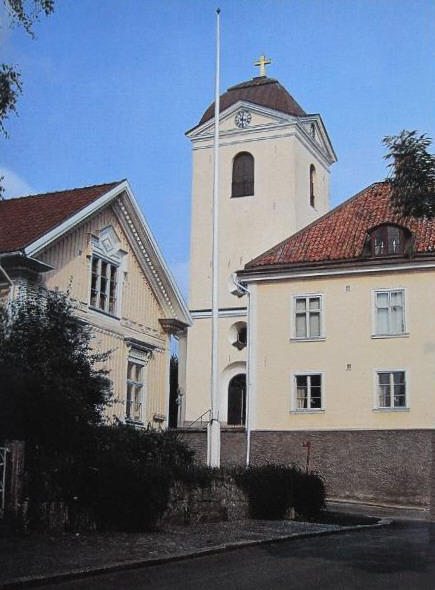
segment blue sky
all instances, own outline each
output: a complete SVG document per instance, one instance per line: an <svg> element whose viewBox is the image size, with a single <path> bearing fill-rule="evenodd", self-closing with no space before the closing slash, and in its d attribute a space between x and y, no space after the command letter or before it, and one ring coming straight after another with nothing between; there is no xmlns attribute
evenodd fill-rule
<svg viewBox="0 0 435 590"><path fill-rule="evenodd" d="M435 135L435 5L433 0L222 0L219 4L213 0L58 0L54 15L36 25L36 42L20 29L1 29L2 60L17 64L22 71L23 94L18 103L19 117L12 116L6 124L10 139L0 138L0 169L5 176L6 197L89 185L127 178L182 289L186 292L189 240L191 173L190 145L183 133L196 124L214 96L215 8L221 6L222 48L221 90L257 75L253 63L263 52L274 61L267 73L281 82L308 113L321 113L339 160L331 171L331 206L336 205L374 181L382 180L386 174L381 137L408 128Z"/></svg>

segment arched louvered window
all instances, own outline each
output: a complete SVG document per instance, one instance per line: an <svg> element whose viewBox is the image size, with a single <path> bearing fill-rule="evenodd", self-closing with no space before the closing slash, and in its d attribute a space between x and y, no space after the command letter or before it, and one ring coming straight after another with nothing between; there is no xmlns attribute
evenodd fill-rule
<svg viewBox="0 0 435 590"><path fill-rule="evenodd" d="M232 197L239 197L254 195L254 158L249 152L241 152L235 156L233 163L232 186Z"/></svg>
<svg viewBox="0 0 435 590"><path fill-rule="evenodd" d="M315 206L315 188L316 172L315 167L312 163L310 166L310 206L314 208Z"/></svg>

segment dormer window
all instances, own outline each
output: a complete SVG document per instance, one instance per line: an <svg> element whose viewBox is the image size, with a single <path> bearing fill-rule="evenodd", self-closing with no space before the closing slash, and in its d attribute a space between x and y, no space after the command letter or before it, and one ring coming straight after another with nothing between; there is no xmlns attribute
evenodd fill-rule
<svg viewBox="0 0 435 590"><path fill-rule="evenodd" d="M375 257L398 255L403 255L405 251L405 247L410 237L410 233L404 228L394 225L384 225L373 230L370 234L371 255Z"/></svg>
<svg viewBox="0 0 435 590"><path fill-rule="evenodd" d="M249 152L241 152L236 155L233 161L232 184L232 197L241 197L254 195L254 158Z"/></svg>

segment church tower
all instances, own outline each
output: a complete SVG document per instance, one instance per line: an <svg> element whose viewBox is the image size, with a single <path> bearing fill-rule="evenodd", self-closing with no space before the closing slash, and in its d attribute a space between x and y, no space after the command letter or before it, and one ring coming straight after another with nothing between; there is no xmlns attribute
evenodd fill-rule
<svg viewBox="0 0 435 590"><path fill-rule="evenodd" d="M220 97L219 260L219 419L222 425L244 425L245 419L247 356L247 303L245 297L238 297L232 274L252 259L326 213L329 208L329 167L337 160L320 115L306 113L277 80L266 76L265 65L269 62L262 56L256 65L260 65L260 76L232 87ZM190 249L190 291L189 306L194 322L187 335L187 342L180 341L180 386L183 394L179 423L189 425L210 409L212 268L213 139L214 135L214 103L204 113L198 124L186 133L192 143L193 160L191 236Z"/></svg>

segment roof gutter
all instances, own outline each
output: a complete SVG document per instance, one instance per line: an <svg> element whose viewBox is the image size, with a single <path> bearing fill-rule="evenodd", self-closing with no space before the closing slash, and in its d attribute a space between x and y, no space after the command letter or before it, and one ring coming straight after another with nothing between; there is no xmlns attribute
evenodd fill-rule
<svg viewBox="0 0 435 590"><path fill-rule="evenodd" d="M44 272L48 272L56 268L51 265L26 255L23 251L14 251L12 252L0 253L0 261L4 262L6 267L10 268L19 264L25 264L33 270L40 273ZM3 264L1 268L6 276ZM10 282L10 278L8 275L8 279Z"/></svg>

